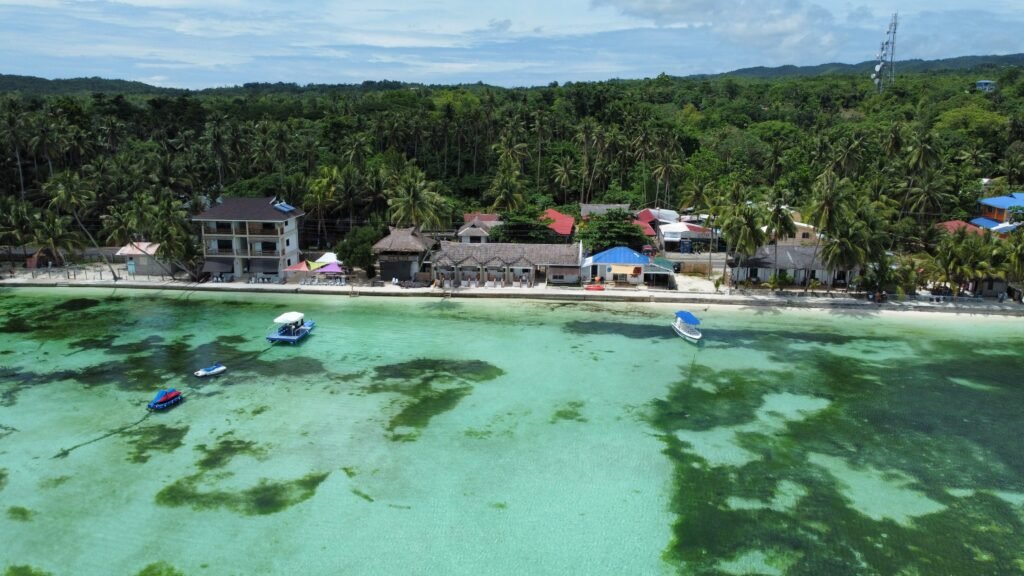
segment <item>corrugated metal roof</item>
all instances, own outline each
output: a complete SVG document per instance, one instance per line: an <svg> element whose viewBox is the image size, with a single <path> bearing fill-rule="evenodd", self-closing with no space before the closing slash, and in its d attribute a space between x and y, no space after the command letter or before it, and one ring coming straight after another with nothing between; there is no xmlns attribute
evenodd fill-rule
<svg viewBox="0 0 1024 576"><path fill-rule="evenodd" d="M970 223L976 226L989 229L993 228L999 225L1001 223L992 219L981 217L971 219Z"/></svg>
<svg viewBox="0 0 1024 576"><path fill-rule="evenodd" d="M645 265L650 263L650 258L627 247L616 247L594 255L590 258L594 264L614 264Z"/></svg>
<svg viewBox="0 0 1024 576"><path fill-rule="evenodd" d="M999 209L1008 209L1014 207L1024 207L1024 192L1017 192L1004 196L986 198L979 200L979 204L990 206Z"/></svg>
<svg viewBox="0 0 1024 576"><path fill-rule="evenodd" d="M293 218L304 216L305 212L301 208L294 207L289 211L285 212L275 208L275 198L222 198L222 202L214 205L202 213L191 219L195 221L241 221L264 222L284 222Z"/></svg>
<svg viewBox="0 0 1024 576"><path fill-rule="evenodd" d="M556 233L563 236L568 236L572 234L573 228L575 221L573 217L568 215L563 214L553 209L547 209L541 217L541 220L553 220L547 227Z"/></svg>

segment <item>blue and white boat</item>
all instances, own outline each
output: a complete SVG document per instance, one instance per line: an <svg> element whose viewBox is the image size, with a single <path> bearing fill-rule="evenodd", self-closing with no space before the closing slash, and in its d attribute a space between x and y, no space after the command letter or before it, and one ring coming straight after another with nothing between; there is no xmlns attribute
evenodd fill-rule
<svg viewBox="0 0 1024 576"><path fill-rule="evenodd" d="M202 368L194 372L195 377L202 377L213 376L218 375L226 371L226 367L219 362L217 362L210 366Z"/></svg>
<svg viewBox="0 0 1024 576"><path fill-rule="evenodd" d="M700 324L700 320L690 312L686 311L677 311L672 326L673 330L681 337L692 343L696 343L700 342L702 338L702 333L695 327Z"/></svg>
<svg viewBox="0 0 1024 576"><path fill-rule="evenodd" d="M155 395L154 400L147 404L148 410L155 411L166 410L183 401L185 398L180 392L173 388L169 389L162 389Z"/></svg>
<svg viewBox="0 0 1024 576"><path fill-rule="evenodd" d="M311 320L305 320L302 312L287 312L274 319L275 327L271 333L266 336L267 340L272 343L279 342L286 342L290 344L294 344L308 335L315 326L315 322Z"/></svg>

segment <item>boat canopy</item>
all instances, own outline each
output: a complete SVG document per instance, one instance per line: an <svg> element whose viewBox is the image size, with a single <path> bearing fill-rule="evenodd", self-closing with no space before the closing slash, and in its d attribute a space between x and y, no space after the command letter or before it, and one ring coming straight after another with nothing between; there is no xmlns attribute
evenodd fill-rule
<svg viewBox="0 0 1024 576"><path fill-rule="evenodd" d="M304 320L304 314L300 312L291 311L283 314L274 319L275 323L285 324L297 322Z"/></svg>
<svg viewBox="0 0 1024 576"><path fill-rule="evenodd" d="M691 313L687 311L677 311L675 316L685 323L691 325L700 325L700 320L695 316Z"/></svg>

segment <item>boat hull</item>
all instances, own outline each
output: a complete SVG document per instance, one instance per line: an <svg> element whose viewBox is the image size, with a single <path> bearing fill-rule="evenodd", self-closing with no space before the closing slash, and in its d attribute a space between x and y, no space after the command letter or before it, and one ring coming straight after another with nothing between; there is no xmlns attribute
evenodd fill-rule
<svg viewBox="0 0 1024 576"><path fill-rule="evenodd" d="M296 330L290 330L286 324L277 328L265 338L272 343L283 342L285 343L294 344L308 336L315 326L315 321L307 320L302 326Z"/></svg>
<svg viewBox="0 0 1024 576"><path fill-rule="evenodd" d="M194 372L195 377L199 377L216 376L226 371L226 367L218 363L213 366L209 367L203 368Z"/></svg>
<svg viewBox="0 0 1024 576"><path fill-rule="evenodd" d="M672 324L672 327L678 336L692 343L699 343L702 339L702 333L695 327L687 325L682 325L677 322Z"/></svg>
<svg viewBox="0 0 1024 576"><path fill-rule="evenodd" d="M178 391L174 389L160 391L154 400L147 404L147 409L151 411L159 411L166 410L184 401L185 397Z"/></svg>

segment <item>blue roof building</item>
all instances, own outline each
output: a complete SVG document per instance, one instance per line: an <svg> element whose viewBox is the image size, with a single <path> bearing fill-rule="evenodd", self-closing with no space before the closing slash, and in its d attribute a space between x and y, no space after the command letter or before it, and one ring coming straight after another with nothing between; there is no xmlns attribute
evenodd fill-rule
<svg viewBox="0 0 1024 576"><path fill-rule="evenodd" d="M995 81L989 80L980 80L976 82L975 87L977 91L982 92L993 92L996 90L997 84Z"/></svg>
<svg viewBox="0 0 1024 576"><path fill-rule="evenodd" d="M984 198L978 201L981 206L981 217L971 221L973 224L987 228L992 228L999 224L1009 220L1009 212L1015 208L1019 208L1024 209L1024 192L1016 192L1003 196Z"/></svg>

